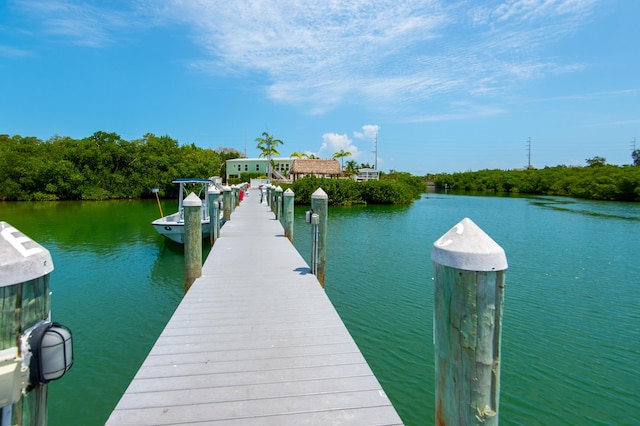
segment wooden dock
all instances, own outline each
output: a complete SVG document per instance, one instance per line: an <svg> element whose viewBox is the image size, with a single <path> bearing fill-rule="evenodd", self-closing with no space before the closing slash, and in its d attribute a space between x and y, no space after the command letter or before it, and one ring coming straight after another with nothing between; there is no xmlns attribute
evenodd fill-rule
<svg viewBox="0 0 640 426"><path fill-rule="evenodd" d="M266 204L260 204L258 192L251 191L223 228L203 267L202 277L196 280L182 301L108 420L107 425L228 424L291 425L395 425L402 422L315 276L310 273L309 266L283 234L283 229Z"/></svg>

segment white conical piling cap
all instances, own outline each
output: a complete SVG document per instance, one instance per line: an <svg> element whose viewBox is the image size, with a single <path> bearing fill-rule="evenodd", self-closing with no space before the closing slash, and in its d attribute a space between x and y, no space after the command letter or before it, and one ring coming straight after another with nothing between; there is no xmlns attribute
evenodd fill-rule
<svg viewBox="0 0 640 426"><path fill-rule="evenodd" d="M213 186L211 187L209 187L208 192L210 194L220 194L220 190Z"/></svg>
<svg viewBox="0 0 640 426"><path fill-rule="evenodd" d="M32 280L50 273L54 268L51 256L49 251L34 241L6 222L0 220L0 288Z"/></svg>
<svg viewBox="0 0 640 426"><path fill-rule="evenodd" d="M202 200L194 193L192 192L184 199L183 204L184 207L195 207L202 206Z"/></svg>
<svg viewBox="0 0 640 426"><path fill-rule="evenodd" d="M292 192L291 188L288 188L288 189L284 191L284 196L291 197L295 195L293 191Z"/></svg>
<svg viewBox="0 0 640 426"><path fill-rule="evenodd" d="M504 250L469 218L465 218L456 225L433 244L432 253L432 260L441 265L457 269L471 271L499 271L506 270L508 266Z"/></svg>
<svg viewBox="0 0 640 426"><path fill-rule="evenodd" d="M328 195L326 193L322 188L318 188L312 195L312 198L319 199L328 199Z"/></svg>

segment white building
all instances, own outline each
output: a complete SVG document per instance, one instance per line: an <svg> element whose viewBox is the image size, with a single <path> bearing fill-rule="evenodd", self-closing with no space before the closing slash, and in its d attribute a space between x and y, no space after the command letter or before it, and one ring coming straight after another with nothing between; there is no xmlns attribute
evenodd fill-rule
<svg viewBox="0 0 640 426"><path fill-rule="evenodd" d="M261 157L259 158L241 158L231 159L226 161L226 181L228 182L229 178L240 178L241 173L247 172L256 173L260 173L266 176L268 172L268 165L269 159ZM292 166L294 158L274 158L271 159L275 164L273 169L274 179L282 177L286 179Z"/></svg>
<svg viewBox="0 0 640 426"><path fill-rule="evenodd" d="M358 173L355 176L355 180L359 182L371 180L379 180L379 171L374 169L368 168L364 168L362 169L358 169Z"/></svg>

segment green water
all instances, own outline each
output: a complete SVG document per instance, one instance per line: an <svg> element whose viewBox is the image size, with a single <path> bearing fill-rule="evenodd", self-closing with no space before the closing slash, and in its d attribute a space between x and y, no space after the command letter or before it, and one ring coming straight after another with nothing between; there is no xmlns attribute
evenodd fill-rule
<svg viewBox="0 0 640 426"><path fill-rule="evenodd" d="M409 206L330 208L326 290L406 425L433 425L434 411L432 321L432 267L430 258L431 244L464 217L470 217L505 249L509 263L504 311L500 422L507 425L594 424L640 424L640 375L636 372L640 357L640 204L590 202L548 197L515 198L430 195ZM73 331L76 362L70 373L49 387L49 424L53 426L74 424L99 425L104 423L180 300L183 290L183 262L181 248L160 238L148 223L159 215L155 201L116 201L93 203L0 203L0 217L51 250L55 268L51 278L53 318L69 326ZM296 208L295 245L308 259L310 230L303 220L304 208ZM167 202L164 211L176 209Z"/></svg>

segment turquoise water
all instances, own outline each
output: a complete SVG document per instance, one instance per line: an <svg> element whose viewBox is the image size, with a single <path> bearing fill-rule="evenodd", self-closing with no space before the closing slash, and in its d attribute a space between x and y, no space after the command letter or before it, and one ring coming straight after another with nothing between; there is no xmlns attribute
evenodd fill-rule
<svg viewBox="0 0 640 426"><path fill-rule="evenodd" d="M433 424L434 413L432 321L432 266L430 258L431 244L464 217L469 217L505 249L509 263L503 321L500 422L507 425L592 424L640 424L640 376L636 371L640 358L640 204L590 202L551 197L522 198L480 197L430 194L410 206L378 206L329 209L326 290L405 423L409 425ZM148 224L159 215L155 201L115 201L94 203L0 203L0 219L9 222L50 250L56 267L51 277L53 318L72 328L77 362L65 377L49 385L49 424L55 426L72 424L97 425L103 424L182 297L183 287L183 261L180 247L164 241ZM308 259L310 229L303 219L305 207L296 209L295 246ZM176 208L167 202L165 212Z"/></svg>

